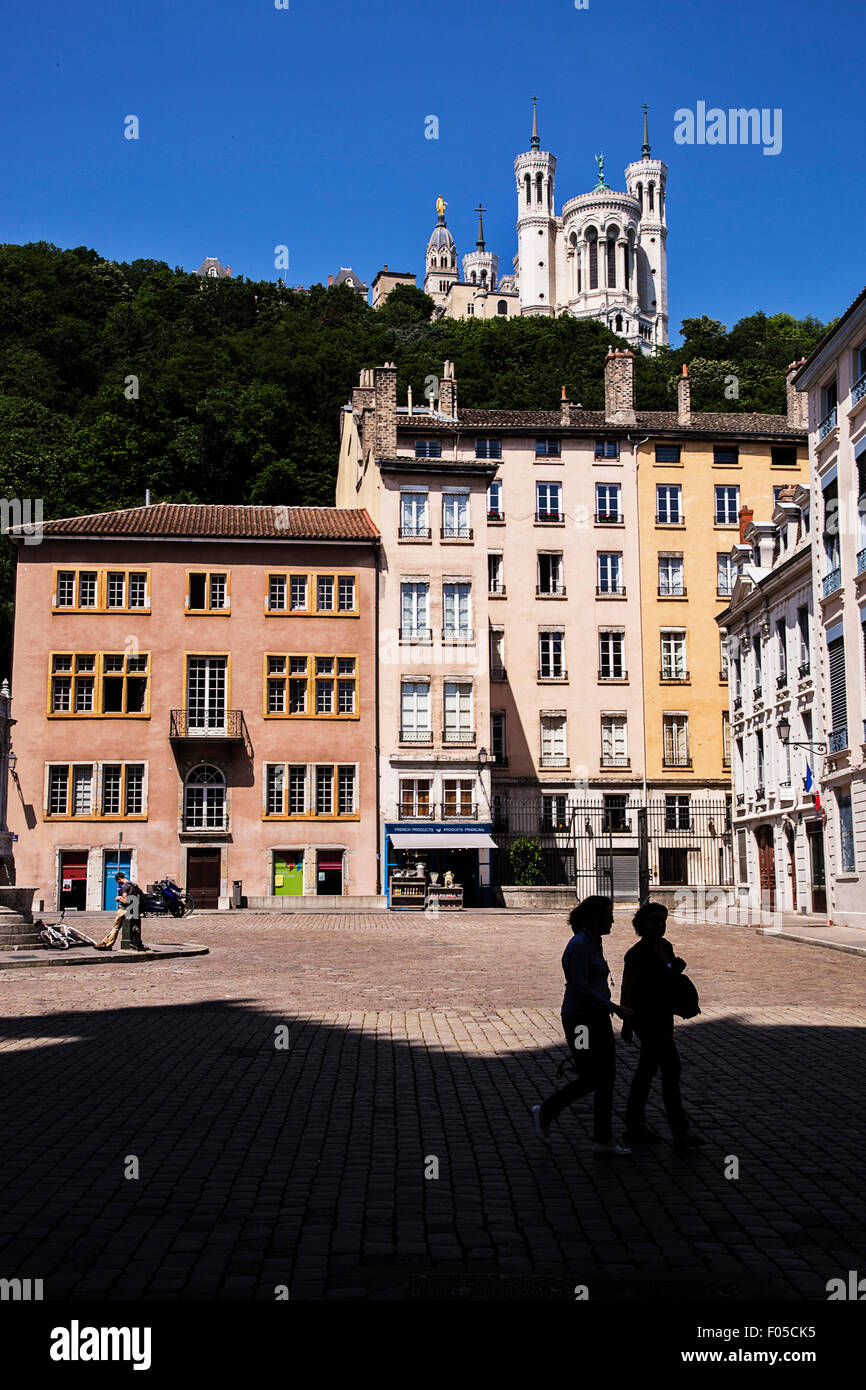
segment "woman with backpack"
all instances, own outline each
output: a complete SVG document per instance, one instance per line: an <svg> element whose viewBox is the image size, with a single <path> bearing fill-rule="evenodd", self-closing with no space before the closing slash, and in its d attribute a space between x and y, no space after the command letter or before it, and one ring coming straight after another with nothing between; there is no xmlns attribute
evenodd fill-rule
<svg viewBox="0 0 866 1390"><path fill-rule="evenodd" d="M681 1063L674 1040L674 1014L691 1018L700 1012L695 988L684 974L686 962L677 956L665 936L668 911L663 904L648 902L640 907L633 919L634 928L640 940L625 954L620 1004L633 1011L625 1020L621 1035L629 1043L634 1032L640 1041L640 1056L628 1097L624 1143L657 1142L661 1136L646 1125L645 1109L654 1077L660 1071L664 1109L677 1148L699 1147L704 1140L693 1131L683 1108L680 1090Z"/></svg>

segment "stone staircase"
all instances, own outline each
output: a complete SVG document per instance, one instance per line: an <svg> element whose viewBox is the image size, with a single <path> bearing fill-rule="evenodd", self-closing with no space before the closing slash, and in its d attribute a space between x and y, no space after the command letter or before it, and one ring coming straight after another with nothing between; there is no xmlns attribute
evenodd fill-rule
<svg viewBox="0 0 866 1390"><path fill-rule="evenodd" d="M40 946L38 931L34 924L32 910L32 901L36 888L16 887L0 887L0 951L38 947Z"/></svg>

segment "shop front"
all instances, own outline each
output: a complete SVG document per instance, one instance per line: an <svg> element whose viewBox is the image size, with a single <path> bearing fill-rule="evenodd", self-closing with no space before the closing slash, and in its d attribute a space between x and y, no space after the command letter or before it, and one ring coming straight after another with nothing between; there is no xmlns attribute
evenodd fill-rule
<svg viewBox="0 0 866 1390"><path fill-rule="evenodd" d="M492 825L475 824L465 829L453 826L385 824L385 878L388 906L397 909L427 909L453 910L487 905L490 894L490 853L497 847L491 835Z"/></svg>

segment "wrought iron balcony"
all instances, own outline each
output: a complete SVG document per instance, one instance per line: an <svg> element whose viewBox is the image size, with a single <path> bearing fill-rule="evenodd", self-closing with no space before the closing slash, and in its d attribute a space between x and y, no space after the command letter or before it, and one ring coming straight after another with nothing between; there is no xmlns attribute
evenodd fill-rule
<svg viewBox="0 0 866 1390"><path fill-rule="evenodd" d="M550 769L567 769L569 766L569 759L567 755L546 754L541 753L540 764L541 768Z"/></svg>
<svg viewBox="0 0 866 1390"><path fill-rule="evenodd" d="M660 680L665 683L684 683L689 681L689 671L686 669L677 669L673 667L667 667L663 666L660 671Z"/></svg>
<svg viewBox="0 0 866 1390"><path fill-rule="evenodd" d="M434 803L429 803L427 807L417 806L410 802L409 803L401 802L399 806L398 816L401 821L414 820L422 820L427 821L435 819L436 808Z"/></svg>
<svg viewBox="0 0 866 1390"><path fill-rule="evenodd" d="M430 527L400 525L398 535L398 539L420 539L427 540L431 539L432 533Z"/></svg>
<svg viewBox="0 0 866 1390"><path fill-rule="evenodd" d="M474 803L470 806L461 808L455 805L450 806L447 803L443 804L442 817L443 820L477 820L477 807Z"/></svg>
<svg viewBox="0 0 866 1390"><path fill-rule="evenodd" d="M818 426L818 441L823 440L837 424L838 411L835 405L827 414Z"/></svg>
<svg viewBox="0 0 866 1390"><path fill-rule="evenodd" d="M543 681L558 682L565 682L568 678L567 670L560 668L538 667L538 679Z"/></svg>
<svg viewBox="0 0 866 1390"><path fill-rule="evenodd" d="M740 793L736 795L736 805L739 807L745 805L745 793Z"/></svg>
<svg viewBox="0 0 866 1390"><path fill-rule="evenodd" d="M628 678L628 671L624 668L619 669L615 668L605 668L603 667L598 669L598 681L626 681Z"/></svg>
<svg viewBox="0 0 866 1390"><path fill-rule="evenodd" d="M693 762L689 756L681 755L666 754L663 759L663 766L666 768L690 768Z"/></svg>
<svg viewBox="0 0 866 1390"><path fill-rule="evenodd" d="M444 744L455 745L474 745L475 741L475 733L474 729L459 728L447 728L442 731L442 740Z"/></svg>
<svg viewBox="0 0 866 1390"><path fill-rule="evenodd" d="M720 668L719 675L719 681L722 683L727 683L729 679L729 673L727 668Z"/></svg>
<svg viewBox="0 0 866 1390"><path fill-rule="evenodd" d="M753 688L753 701L758 701L763 699L763 688L760 683Z"/></svg>
<svg viewBox="0 0 866 1390"><path fill-rule="evenodd" d="M505 596L506 590L504 581L488 581L488 594L491 595Z"/></svg>
<svg viewBox="0 0 866 1390"><path fill-rule="evenodd" d="M431 744L433 740L432 729L408 729L400 728L399 741L405 743Z"/></svg>
<svg viewBox="0 0 866 1390"><path fill-rule="evenodd" d="M754 798L757 801L762 801L766 799L766 793L763 785L760 784L755 787Z"/></svg>
<svg viewBox="0 0 866 1390"><path fill-rule="evenodd" d="M798 676L801 680L810 674L810 662L807 661L800 664L798 668Z"/></svg>
<svg viewBox="0 0 866 1390"><path fill-rule="evenodd" d="M507 767L509 762L508 756L503 753L498 752L494 752L493 759L493 767Z"/></svg>
<svg viewBox="0 0 866 1390"><path fill-rule="evenodd" d="M186 709L175 709L170 711L170 728L169 737L173 740L195 740L242 741L244 736L244 722L243 711L235 710L203 713Z"/></svg>
<svg viewBox="0 0 866 1390"><path fill-rule="evenodd" d="M184 813L182 820L182 831L187 832L193 832L201 835L225 833L229 830L229 822L226 814L219 815L193 814Z"/></svg>
<svg viewBox="0 0 866 1390"><path fill-rule="evenodd" d="M658 586L658 596L663 598L670 597L687 597L687 588L682 584L671 583Z"/></svg>
<svg viewBox="0 0 866 1390"><path fill-rule="evenodd" d="M422 642L429 643L432 639L432 630L428 627L401 627L400 632L400 642Z"/></svg>
<svg viewBox="0 0 866 1390"><path fill-rule="evenodd" d="M848 733L847 726L844 725L830 731L828 742L828 750L830 754L839 752L848 748Z"/></svg>
<svg viewBox="0 0 866 1390"><path fill-rule="evenodd" d="M467 525L455 525L451 526L443 526L440 530L440 538L444 540L455 539L472 540L474 535L473 529Z"/></svg>
<svg viewBox="0 0 866 1390"><path fill-rule="evenodd" d="M837 590L841 587L841 568L837 566L826 574L823 578L822 583L822 595L826 597Z"/></svg>
<svg viewBox="0 0 866 1390"><path fill-rule="evenodd" d="M630 760L628 756L624 755L602 754L600 766L603 768L628 768L630 765Z"/></svg>
<svg viewBox="0 0 866 1390"><path fill-rule="evenodd" d="M626 590L624 585L618 582L609 582L609 583L597 585L596 590L596 595L601 597L608 596L625 596Z"/></svg>
<svg viewBox="0 0 866 1390"><path fill-rule="evenodd" d="M622 521L622 514L618 511L599 511L595 513L595 522L598 524L620 524Z"/></svg>
<svg viewBox="0 0 866 1390"><path fill-rule="evenodd" d="M656 517L656 523L660 525L674 525L679 526L684 525L684 518L683 514L679 513L675 515L667 515L657 512Z"/></svg>
<svg viewBox="0 0 866 1390"><path fill-rule="evenodd" d="M742 710L742 703L743 703L741 695L736 695L733 700L733 708L735 712Z"/></svg>
<svg viewBox="0 0 866 1390"><path fill-rule="evenodd" d="M548 586L536 586L536 597L545 597L549 596L564 597L566 593L564 584L549 584Z"/></svg>
<svg viewBox="0 0 866 1390"><path fill-rule="evenodd" d="M866 547L857 553L857 573L859 574L866 571Z"/></svg>
<svg viewBox="0 0 866 1390"><path fill-rule="evenodd" d="M781 689L787 687L788 683L788 676L786 671L778 675L776 679L776 685L777 689Z"/></svg>
<svg viewBox="0 0 866 1390"><path fill-rule="evenodd" d="M852 405L857 404L866 394L866 373L864 373L852 387L851 396Z"/></svg>
<svg viewBox="0 0 866 1390"><path fill-rule="evenodd" d="M455 643L464 642L469 643L474 642L475 638L474 630L471 628L442 628L442 640L445 642L451 642Z"/></svg>

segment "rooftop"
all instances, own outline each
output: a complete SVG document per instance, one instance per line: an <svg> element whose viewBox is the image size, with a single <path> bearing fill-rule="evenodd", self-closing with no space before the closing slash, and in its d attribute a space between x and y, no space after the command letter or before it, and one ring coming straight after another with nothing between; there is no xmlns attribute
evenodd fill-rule
<svg viewBox="0 0 866 1390"><path fill-rule="evenodd" d="M157 503L152 505L45 521L42 533L47 537L99 536L207 538L239 540L245 539L369 541L378 537L378 531L365 509L343 509L324 507ZM25 527L9 528L11 538L24 536Z"/></svg>

